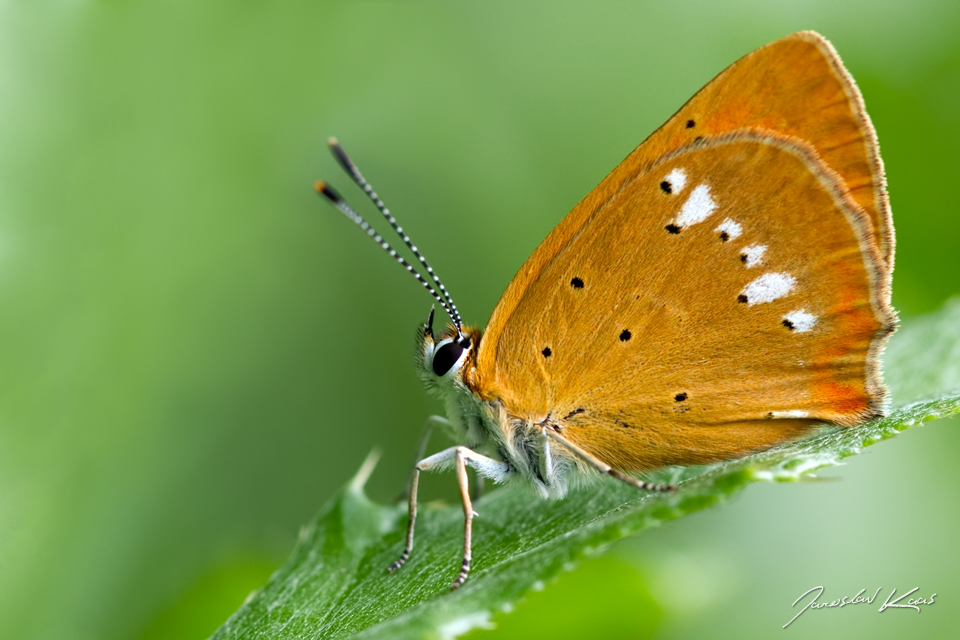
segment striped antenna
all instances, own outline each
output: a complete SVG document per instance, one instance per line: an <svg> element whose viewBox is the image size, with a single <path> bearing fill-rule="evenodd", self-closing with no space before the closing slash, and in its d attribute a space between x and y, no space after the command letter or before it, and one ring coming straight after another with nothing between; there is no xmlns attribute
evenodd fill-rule
<svg viewBox="0 0 960 640"><path fill-rule="evenodd" d="M338 162L344 170L365 193L370 199L424 268L430 277L436 284L449 306L448 314L452 310L451 318L459 329L462 324L461 318L452 298L435 272L385 205L335 138L330 138L327 143Z"/></svg>
<svg viewBox="0 0 960 640"><path fill-rule="evenodd" d="M322 181L317 181L315 185L315 190L324 197L348 218L357 225L383 249L388 253L422 284L439 303L455 323L458 337L461 342L466 340L461 331L461 324L458 318L447 304L446 299L440 295L436 289L426 280L421 275L413 266L393 249L369 224L363 217L359 214L335 191L329 185Z"/></svg>

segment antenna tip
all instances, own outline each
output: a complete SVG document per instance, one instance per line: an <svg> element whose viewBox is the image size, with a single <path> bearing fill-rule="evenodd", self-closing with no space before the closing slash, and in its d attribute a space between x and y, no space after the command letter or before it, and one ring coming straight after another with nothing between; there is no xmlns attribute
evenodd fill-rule
<svg viewBox="0 0 960 640"><path fill-rule="evenodd" d="M332 153L342 168L356 180L359 175L357 168L335 138L330 138L328 141L329 146Z"/></svg>
<svg viewBox="0 0 960 640"><path fill-rule="evenodd" d="M335 205L341 204L342 199L326 182L319 180L313 185L316 192L325 197Z"/></svg>

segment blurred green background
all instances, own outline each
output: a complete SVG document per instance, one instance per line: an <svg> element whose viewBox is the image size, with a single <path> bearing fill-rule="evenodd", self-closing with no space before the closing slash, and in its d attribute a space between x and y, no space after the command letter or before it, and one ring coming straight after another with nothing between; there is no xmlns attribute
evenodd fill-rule
<svg viewBox="0 0 960 640"><path fill-rule="evenodd" d="M323 141L336 134L440 272L467 321L483 324L513 273L554 224L622 158L718 71L751 49L799 29L817 29L833 41L865 95L884 152L898 236L895 302L905 319L936 309L960 288L960 214L955 196L960 142L960 6L955 0L629 3L301 2L0 2L0 638L87 639L204 638L286 559L298 530L377 444L386 452L368 490L381 501L398 495L424 418L441 407L423 393L411 365L412 335L432 302L416 283L310 190L314 179L326 177L365 212L369 210L327 154ZM960 468L953 460L960 446L954 420L918 429L851 461L837 481L751 488L731 505L688 518L624 543L520 605L497 632L475 632L475 637L582 637L593 632L629 637L850 637L933 637L953 631L960 620ZM939 594L922 614L857 607L808 613L784 632L794 598L822 583L826 599L882 587ZM429 478L427 496L453 496L452 478Z"/></svg>

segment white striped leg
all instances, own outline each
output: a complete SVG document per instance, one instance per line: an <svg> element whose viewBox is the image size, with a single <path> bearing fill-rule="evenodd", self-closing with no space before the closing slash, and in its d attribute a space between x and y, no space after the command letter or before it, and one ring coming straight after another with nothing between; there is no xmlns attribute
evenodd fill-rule
<svg viewBox="0 0 960 640"><path fill-rule="evenodd" d="M451 422L445 417L437 415L430 415L425 423L418 444L416 455L414 459L414 467L410 479L406 485L404 491L396 500L398 502L408 500L414 480L413 476L417 473L416 464L423 460L426 454L426 450L435 427L440 426L446 429L451 429Z"/></svg>
<svg viewBox="0 0 960 640"><path fill-rule="evenodd" d="M465 457L461 450L473 452L463 447L457 447L456 470L463 508L464 516L464 539L463 554L460 572L450 588L456 590L465 582L469 573L472 556L472 520L477 514L473 511Z"/></svg>
<svg viewBox="0 0 960 640"><path fill-rule="evenodd" d="M472 520L477 514L473 511L469 488L469 480L466 470L468 464L479 473L496 481L503 480L511 471L506 463L486 457L462 446L457 446L445 450L420 461L416 466L410 485L409 508L409 517L405 549L399 558L387 570L393 572L400 568L410 556L413 547L415 523L417 511L417 490L420 471L429 471L444 470L453 464L456 472L462 501L465 521L464 532L464 550L460 573L452 585L452 589L457 589L464 583L469 573L472 550Z"/></svg>
<svg viewBox="0 0 960 640"><path fill-rule="evenodd" d="M552 429L545 430L548 436L589 464L600 472L611 476L623 482L639 489L658 492L670 492L678 490L675 485L662 485L647 483L615 469L595 456L568 440Z"/></svg>

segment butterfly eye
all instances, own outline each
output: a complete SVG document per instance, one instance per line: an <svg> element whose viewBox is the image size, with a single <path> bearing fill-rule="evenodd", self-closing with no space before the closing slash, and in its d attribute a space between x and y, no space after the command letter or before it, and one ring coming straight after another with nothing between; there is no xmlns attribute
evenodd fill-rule
<svg viewBox="0 0 960 640"><path fill-rule="evenodd" d="M448 373L462 356L464 348L459 342L452 341L439 347L434 353L432 365L434 372L437 376L441 377Z"/></svg>

